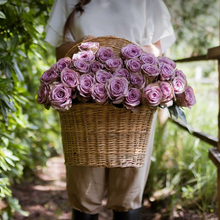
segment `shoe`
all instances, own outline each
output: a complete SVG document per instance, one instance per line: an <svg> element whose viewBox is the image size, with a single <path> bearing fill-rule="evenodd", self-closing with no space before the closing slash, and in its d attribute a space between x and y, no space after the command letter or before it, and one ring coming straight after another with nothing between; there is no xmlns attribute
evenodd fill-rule
<svg viewBox="0 0 220 220"><path fill-rule="evenodd" d="M81 212L77 210L74 210L73 208L72 213L72 220L98 220L98 214L89 214Z"/></svg>
<svg viewBox="0 0 220 220"><path fill-rule="evenodd" d="M137 209L131 210L127 212L121 212L113 211L113 220L140 220L140 212L141 208L139 208Z"/></svg>

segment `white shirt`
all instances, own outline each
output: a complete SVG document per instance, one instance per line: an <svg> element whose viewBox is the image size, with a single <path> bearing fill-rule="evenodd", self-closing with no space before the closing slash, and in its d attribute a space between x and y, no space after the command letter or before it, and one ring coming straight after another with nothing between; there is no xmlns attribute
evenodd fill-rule
<svg viewBox="0 0 220 220"><path fill-rule="evenodd" d="M161 39L162 53L174 43L175 39L175 34L170 19L170 15L168 10L162 0L92 0L91 2L83 7L85 11L80 17L78 12L74 18L72 29L73 35L68 33L67 38L68 41L75 41L87 35L92 35L96 37L110 35L124 38L140 46L147 45L151 45ZM78 2L77 0L56 0L51 10L49 20L46 29L46 36L45 40L55 47L58 47L63 44L63 28L66 20L74 7Z"/></svg>

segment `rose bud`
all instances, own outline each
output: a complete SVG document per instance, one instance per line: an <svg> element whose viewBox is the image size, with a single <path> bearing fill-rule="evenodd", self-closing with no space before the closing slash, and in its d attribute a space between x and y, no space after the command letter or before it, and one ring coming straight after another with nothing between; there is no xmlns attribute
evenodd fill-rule
<svg viewBox="0 0 220 220"><path fill-rule="evenodd" d="M69 88L62 84L55 84L50 92L49 100L50 98L51 105L53 108L61 111L68 110L70 109L72 105L71 92L71 88Z"/></svg>
<svg viewBox="0 0 220 220"><path fill-rule="evenodd" d="M111 77L112 79L112 75L111 73L104 70L98 70L95 75L95 79L97 83L100 83L105 84Z"/></svg>
<svg viewBox="0 0 220 220"><path fill-rule="evenodd" d="M187 85L187 83L184 78L180 77L182 76L178 76L176 77L172 80L172 84L175 94L179 94L183 92L184 92L185 89Z"/></svg>
<svg viewBox="0 0 220 220"><path fill-rule="evenodd" d="M121 49L121 55L122 59L126 59L137 58L141 55L142 51L142 50L139 46L131 44L129 44L127 45Z"/></svg>
<svg viewBox="0 0 220 220"><path fill-rule="evenodd" d="M196 100L193 89L191 88L193 87L187 86L184 92L180 94L177 94L176 97L176 104L179 106L183 107L187 107L191 108L196 102Z"/></svg>
<svg viewBox="0 0 220 220"><path fill-rule="evenodd" d="M106 104L108 99L107 91L106 90L105 85L100 83L98 83L94 84L91 88L91 95L93 99L93 101L94 99L96 103L101 104Z"/></svg>
<svg viewBox="0 0 220 220"><path fill-rule="evenodd" d="M159 81L160 90L161 88L162 97L161 102L160 104L164 106L168 107L173 105L173 100L172 100L174 96L173 88L172 88L171 84L167 82L161 81L160 83Z"/></svg>
<svg viewBox="0 0 220 220"><path fill-rule="evenodd" d="M141 65L142 65L141 61L137 58L131 58L133 59L126 60L125 63L126 67L129 71L134 72L132 73L139 72L141 69Z"/></svg>
<svg viewBox="0 0 220 220"><path fill-rule="evenodd" d="M112 59L107 60L105 64L106 64L106 69L110 70L108 71L114 72L121 69L123 65L123 63L122 59L118 58L110 58Z"/></svg>
<svg viewBox="0 0 220 220"><path fill-rule="evenodd" d="M128 84L129 84L126 78L122 77L114 77L110 79L109 79L106 84L106 88L108 96L112 101L113 104L120 104L124 99L124 97L128 95Z"/></svg>
<svg viewBox="0 0 220 220"><path fill-rule="evenodd" d="M164 63L160 66L160 79L163 80L169 80L173 79L175 75L174 74L175 72L172 66L168 64Z"/></svg>
<svg viewBox="0 0 220 220"><path fill-rule="evenodd" d="M40 82L43 83L48 84L52 84L54 82L58 82L60 81L60 77L58 73L57 74L56 69L52 68L50 68L50 69L44 72L40 78Z"/></svg>
<svg viewBox="0 0 220 220"><path fill-rule="evenodd" d="M113 72L113 77L118 76L125 77L129 82L130 78L130 72L125 68L123 68L119 70L114 73Z"/></svg>
<svg viewBox="0 0 220 220"><path fill-rule="evenodd" d="M80 83L77 87L80 95L85 98L90 98L91 96L90 87L91 89L91 87L94 83L94 78L89 74L84 74L82 75L81 75L80 79Z"/></svg>
<svg viewBox="0 0 220 220"><path fill-rule="evenodd" d="M37 102L40 104L44 104L47 109L49 109L50 105L49 97L50 87L49 85L42 83L39 88L37 99Z"/></svg>
<svg viewBox="0 0 220 220"><path fill-rule="evenodd" d="M77 72L71 69L67 68L66 68L62 70L61 75L61 82L68 87L75 88L76 88L79 83L80 74Z"/></svg>
<svg viewBox="0 0 220 220"><path fill-rule="evenodd" d="M96 53L99 47L99 43L97 42L83 42L85 43L80 43L82 44L78 47L80 51L92 51L94 55Z"/></svg>
<svg viewBox="0 0 220 220"><path fill-rule="evenodd" d="M128 94L129 95L125 97L124 101L124 105L127 109L131 109L131 110L133 109L140 104L141 100L141 93L139 89L135 88L130 88Z"/></svg>
<svg viewBox="0 0 220 220"><path fill-rule="evenodd" d="M71 58L67 57L65 57L60 59L59 59L56 64L56 67L59 73L60 72L65 68L68 67L71 67L69 66L73 63L72 62Z"/></svg>
<svg viewBox="0 0 220 220"><path fill-rule="evenodd" d="M72 59L73 61L80 60L91 62L91 61L95 60L95 56L92 51L81 51L83 52L79 52L75 54L74 53Z"/></svg>
<svg viewBox="0 0 220 220"><path fill-rule="evenodd" d="M132 75L131 73L130 80L131 85L139 89L141 89L145 87L145 80L142 74L140 73L133 73Z"/></svg>
<svg viewBox="0 0 220 220"><path fill-rule="evenodd" d="M73 62L74 67L76 71L82 73L82 74L84 73L88 73L90 70L90 65L85 61L81 60L77 60Z"/></svg>
<svg viewBox="0 0 220 220"><path fill-rule="evenodd" d="M160 70L159 69L156 65L146 63L144 64L143 64L141 68L144 75L146 75L146 77L152 79L152 80L160 74Z"/></svg>
<svg viewBox="0 0 220 220"><path fill-rule="evenodd" d="M160 104L162 97L162 93L160 88L159 83L152 83L150 84L146 87L143 89L142 94L142 102L145 104L152 106L158 106Z"/></svg>
<svg viewBox="0 0 220 220"><path fill-rule="evenodd" d="M97 60L103 63L104 63L109 59L114 58L114 54L113 50L109 47L100 47L96 54L96 56Z"/></svg>
<svg viewBox="0 0 220 220"><path fill-rule="evenodd" d="M159 64L158 63L158 61L154 54L144 52L144 53L141 54L140 59L143 63L155 65Z"/></svg>
<svg viewBox="0 0 220 220"><path fill-rule="evenodd" d="M159 65L159 66L163 64L164 63L165 63L173 67L174 70L176 67L176 63L172 60L167 57L158 57Z"/></svg>
<svg viewBox="0 0 220 220"><path fill-rule="evenodd" d="M97 61L92 61L94 62L90 63L90 68L93 73L95 73L99 70L104 68L104 65L101 63Z"/></svg>

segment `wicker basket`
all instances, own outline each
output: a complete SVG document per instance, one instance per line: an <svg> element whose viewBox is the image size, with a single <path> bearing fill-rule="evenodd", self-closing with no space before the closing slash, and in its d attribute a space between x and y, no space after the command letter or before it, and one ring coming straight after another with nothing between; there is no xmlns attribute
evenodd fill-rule
<svg viewBox="0 0 220 220"><path fill-rule="evenodd" d="M104 105L104 106L93 103L78 103L73 105L69 111L60 112L62 141L64 150L65 162L66 165L90 166L97 167L142 167L144 163L153 116L156 110L155 108L146 106L141 106L140 110L136 113L132 113L131 111L124 108L115 108L112 104ZM100 46L105 46L112 47L115 53L118 54L121 48L131 42L121 38L107 36L109 37L100 37L87 41L99 42ZM66 56L72 57L73 54L78 52L78 45L76 45L67 52Z"/></svg>

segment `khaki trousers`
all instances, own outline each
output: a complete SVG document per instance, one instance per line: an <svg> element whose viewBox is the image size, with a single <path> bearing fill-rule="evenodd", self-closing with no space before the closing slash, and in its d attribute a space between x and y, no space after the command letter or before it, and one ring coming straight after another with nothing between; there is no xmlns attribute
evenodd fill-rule
<svg viewBox="0 0 220 220"><path fill-rule="evenodd" d="M151 132L150 134L145 162L144 167L138 168L111 168L93 167L71 166L66 166L67 182L67 191L70 203L73 208L82 212L91 214L95 214L99 212L102 201L107 189L108 197L106 208L118 211L123 211L123 212L135 209L141 207L143 193L149 171L153 146L153 142L155 130L156 120L156 113L153 120Z"/></svg>

